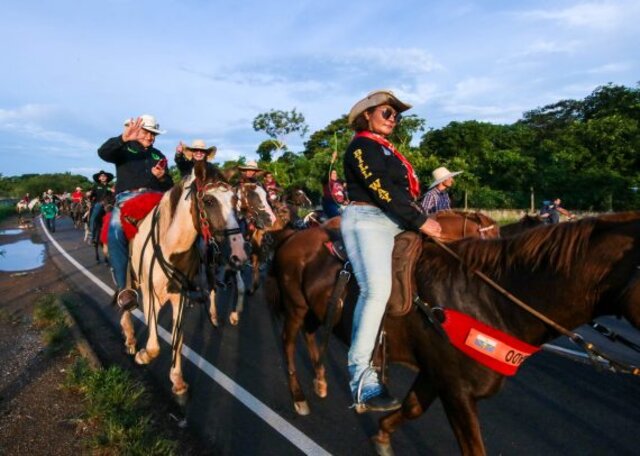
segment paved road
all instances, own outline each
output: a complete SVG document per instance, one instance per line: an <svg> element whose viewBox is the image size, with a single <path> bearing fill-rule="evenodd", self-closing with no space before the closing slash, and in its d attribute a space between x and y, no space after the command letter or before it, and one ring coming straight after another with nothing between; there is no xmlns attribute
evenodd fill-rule
<svg viewBox="0 0 640 456"><path fill-rule="evenodd" d="M304 453L352 455L374 454L367 438L377 430L377 416L359 416L348 409L350 402L347 387L345 347L335 341L331 341L328 359L329 398L322 400L313 396L311 386L311 367L305 356L300 356L299 371L312 411L311 416L299 417L292 411L278 340L279 323L272 320L260 291L247 304L239 328L228 325L213 330L200 307L186 309L185 340L192 361L185 361L185 377L191 386L191 397L185 411L188 420L209 443L216 454L246 454L275 455ZM590 366L542 351L527 362L516 377L508 380L502 392L479 406L488 454L538 455L543 454L638 454L638 437L636 433L640 426L640 379L597 371ZM109 307L111 280L108 268L95 262L92 249L82 242L82 233L72 228L69 219L60 219L54 242L48 240L48 252L69 280L87 299L85 304L99 308L116 327L117 321L116 311ZM401 428L394 436L393 445L397 455L457 454L458 448L440 404L436 403L428 413ZM169 347L164 343L162 356L149 367L168 390ZM392 391L399 394L409 386L414 374L401 368L392 367ZM630 330L624 322L605 321L640 344L640 335ZM97 285L78 269L78 263L103 283ZM226 296L220 294L220 315L227 316ZM136 324L139 340L145 341L146 332L143 324ZM640 355L618 352L639 365ZM166 328L170 318L169 312L161 312L161 322ZM59 247L75 260L76 266L60 252Z"/></svg>

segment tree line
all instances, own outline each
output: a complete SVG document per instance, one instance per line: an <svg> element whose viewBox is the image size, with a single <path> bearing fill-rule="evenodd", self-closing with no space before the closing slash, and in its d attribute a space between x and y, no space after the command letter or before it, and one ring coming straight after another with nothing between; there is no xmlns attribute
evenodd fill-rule
<svg viewBox="0 0 640 456"><path fill-rule="evenodd" d="M529 208L534 193L537 207L542 200L560 197L572 209L597 211L639 209L640 203L640 84L635 87L609 84L598 87L582 100L565 100L525 112L520 120L506 125L470 120L450 123L440 129L428 128L426 120L413 115L404 116L390 138L397 148L410 159L426 191L433 169L444 165L451 170L464 171L457 179L451 194L456 207L464 206L465 198L468 207L489 209L500 208ZM331 162L335 150L340 157L353 135L345 114L309 136L302 151L291 151L286 138L294 133L304 137L308 130L303 114L294 109L290 111L273 110L260 114L254 119L253 128L269 137L256 148L260 167L272 172L281 186L305 188L315 200L319 199L323 182L332 168L342 175L341 159ZM51 175L26 175L18 177L0 177L0 195L20 196L27 192L34 194L50 187L55 191L90 186L90 181L82 176L66 173ZM246 157L220 164L224 168L230 168L246 162ZM172 174L177 181L178 172L172 167Z"/></svg>

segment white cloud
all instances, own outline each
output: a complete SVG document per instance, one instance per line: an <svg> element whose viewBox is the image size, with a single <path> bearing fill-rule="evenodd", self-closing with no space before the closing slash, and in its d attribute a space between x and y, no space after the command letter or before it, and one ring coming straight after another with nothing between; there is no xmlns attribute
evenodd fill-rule
<svg viewBox="0 0 640 456"><path fill-rule="evenodd" d="M633 2L593 2L591 3L578 4L564 9L546 10L534 10L521 13L520 15L526 18L537 20L547 20L556 22L573 27L584 27L600 29L613 29L618 26L629 12L629 6L637 11L637 7L633 8Z"/></svg>
<svg viewBox="0 0 640 456"><path fill-rule="evenodd" d="M358 61L369 62L382 67L390 71L398 70L404 73L413 75L429 73L444 68L441 64L435 61L432 55L420 48L363 48L347 54L344 56L351 61Z"/></svg>

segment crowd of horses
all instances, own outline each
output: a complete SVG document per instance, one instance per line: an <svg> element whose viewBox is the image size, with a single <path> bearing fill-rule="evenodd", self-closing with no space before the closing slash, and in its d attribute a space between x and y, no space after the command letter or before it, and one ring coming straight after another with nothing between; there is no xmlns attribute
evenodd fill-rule
<svg viewBox="0 0 640 456"><path fill-rule="evenodd" d="M535 347L559 336L556 329L535 316L536 312L571 330L601 315L619 315L640 329L640 212L611 214L548 226L537 217L527 216L513 225L501 227L484 214L449 210L435 215L443 228L440 242L421 237L409 280L414 302L403 314L387 314L383 326L386 342L376 356L413 367L418 373L400 409L381 418L378 432L372 439L379 454L392 454L391 435L404 421L417 418L426 411L436 398L440 399L463 454L485 454L476 403L497 393L506 377L466 356L443 336L424 307L459 311ZM355 280L350 280L339 297L333 296L338 277L347 269L345 261L331 246L340 242L340 219L305 221L299 217L299 207L311 204L303 191L294 190L278 201L269 201L265 190L257 184L232 184L212 166L198 161L192 174L164 194L157 207L138 223L138 233L130 244L131 285L139 290L149 333L145 346L138 351L130 312L123 312L121 319L126 349L139 364L147 364L159 355L157 314L167 301L172 305L172 361L170 371L173 392L180 403L186 401L188 386L182 375L183 312L189 300L206 303L213 327L218 325L215 294L222 270L236 278L236 285L253 293L261 282L261 265L267 264L265 295L274 313L282 317L282 346L291 398L297 414L305 415L311 412L297 377L295 361L297 335L302 334L315 372L314 393L323 398L329 394L322 354L327 347L316 340L321 333L331 333L349 345L354 306L358 292ZM534 315L514 306L508 295L516 296L534 309ZM248 263L252 269L252 281L243 286L241 268ZM483 274L492 277L499 287L478 279ZM500 294L500 286L510 292Z"/></svg>

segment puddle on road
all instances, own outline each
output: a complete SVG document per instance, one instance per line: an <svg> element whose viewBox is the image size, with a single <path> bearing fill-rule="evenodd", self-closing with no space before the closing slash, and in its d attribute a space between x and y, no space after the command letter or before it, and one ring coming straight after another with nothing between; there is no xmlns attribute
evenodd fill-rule
<svg viewBox="0 0 640 456"><path fill-rule="evenodd" d="M8 229L4 230L0 230L0 235L15 235L19 234L23 232L23 230L19 229Z"/></svg>
<svg viewBox="0 0 640 456"><path fill-rule="evenodd" d="M3 245L0 246L0 271L5 272L23 271L35 269L44 265L45 255L45 248L44 244L35 244L30 240L22 240L17 242Z"/></svg>

